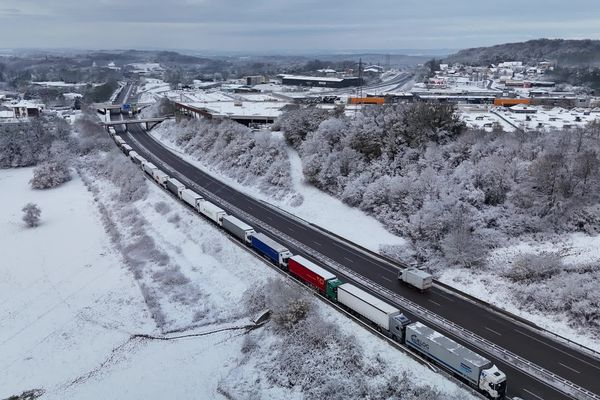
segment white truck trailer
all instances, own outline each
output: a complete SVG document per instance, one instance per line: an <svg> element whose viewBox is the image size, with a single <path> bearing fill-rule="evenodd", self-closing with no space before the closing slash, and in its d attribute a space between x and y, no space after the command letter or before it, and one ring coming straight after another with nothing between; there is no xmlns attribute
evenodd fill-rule
<svg viewBox="0 0 600 400"><path fill-rule="evenodd" d="M166 183L169 178L169 176L164 172L157 168L158 169L154 170L152 175L154 179L157 183L165 188L166 188Z"/></svg>
<svg viewBox="0 0 600 400"><path fill-rule="evenodd" d="M399 280L408 284L422 291L429 289L433 286L433 276L425 271L420 270L416 268L406 268L406 269L399 271L398 278Z"/></svg>
<svg viewBox="0 0 600 400"><path fill-rule="evenodd" d="M254 228L232 215L225 215L222 219L222 224L223 228L239 239L246 244L249 245L251 244L251 235L255 233Z"/></svg>
<svg viewBox="0 0 600 400"><path fill-rule="evenodd" d="M225 211L216 205L210 202L205 200L197 203L197 211L217 224L217 225L222 226L222 218L227 215Z"/></svg>
<svg viewBox="0 0 600 400"><path fill-rule="evenodd" d="M147 174L152 177L153 177L154 171L159 169L159 168L152 163L147 161L143 163L142 164L142 170Z"/></svg>
<svg viewBox="0 0 600 400"><path fill-rule="evenodd" d="M185 185L178 180L174 178L169 178L166 183L166 186L169 191L179 198L181 198L181 192L186 189Z"/></svg>
<svg viewBox="0 0 600 400"><path fill-rule="evenodd" d="M405 344L420 353L442 365L466 380L493 399L503 398L506 391L506 375L495 366L492 362L431 328L419 322L415 322L405 327Z"/></svg>
<svg viewBox="0 0 600 400"><path fill-rule="evenodd" d="M345 283L337 287L337 301L360 315L391 335L395 338L401 338L402 334L402 329L406 322L405 318L399 309L379 299L359 288L349 283Z"/></svg>
<svg viewBox="0 0 600 400"><path fill-rule="evenodd" d="M180 198L186 203L192 207L197 210L197 205L198 203L203 201L203 200L202 196L190 189L185 189L181 191L181 195Z"/></svg>

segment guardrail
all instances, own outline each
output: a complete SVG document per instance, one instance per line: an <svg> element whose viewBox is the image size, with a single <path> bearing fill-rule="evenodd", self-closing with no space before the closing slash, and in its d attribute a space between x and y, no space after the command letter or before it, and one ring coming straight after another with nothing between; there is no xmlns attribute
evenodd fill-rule
<svg viewBox="0 0 600 400"><path fill-rule="evenodd" d="M171 174L187 185L195 189L206 198L219 204L235 215L253 224L263 230L277 237L312 256L332 269L345 275L358 284L398 306L420 317L435 326L458 337L490 355L503 360L527 374L533 376L561 392L580 400L600 400L600 396L569 381L493 343L488 340L473 333L419 305L399 295L384 287L361 276L347 267L338 263L314 249L309 247L249 214L197 184L167 164L163 164L156 156L146 149L148 153ZM140 148L145 148L132 135L132 138Z"/></svg>

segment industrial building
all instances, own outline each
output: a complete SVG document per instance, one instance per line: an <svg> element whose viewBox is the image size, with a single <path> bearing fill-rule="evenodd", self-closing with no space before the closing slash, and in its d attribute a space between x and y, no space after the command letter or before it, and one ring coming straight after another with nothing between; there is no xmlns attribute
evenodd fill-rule
<svg viewBox="0 0 600 400"><path fill-rule="evenodd" d="M263 124L273 123L276 118L283 113L286 107L289 103L273 101L262 101L258 102L246 101L197 102L193 103L186 103L174 101L174 104L178 115L183 115L195 118L220 119L230 119L244 125Z"/></svg>
<svg viewBox="0 0 600 400"><path fill-rule="evenodd" d="M282 74L284 75L279 75L282 85L301 86L319 87L342 88L356 86L360 86L362 82L362 79L358 77L344 77L340 78L334 77L318 77L310 76L288 75Z"/></svg>

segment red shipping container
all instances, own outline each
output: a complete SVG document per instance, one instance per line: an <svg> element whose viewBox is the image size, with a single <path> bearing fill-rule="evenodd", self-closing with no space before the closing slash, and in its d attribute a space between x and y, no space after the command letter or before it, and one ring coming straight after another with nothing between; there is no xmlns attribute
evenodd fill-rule
<svg viewBox="0 0 600 400"><path fill-rule="evenodd" d="M318 266L312 262L301 256L295 255L289 259L288 266L290 273L305 283L318 289L321 293L325 293L326 289L327 281L335 278L335 275L324 269Z"/></svg>

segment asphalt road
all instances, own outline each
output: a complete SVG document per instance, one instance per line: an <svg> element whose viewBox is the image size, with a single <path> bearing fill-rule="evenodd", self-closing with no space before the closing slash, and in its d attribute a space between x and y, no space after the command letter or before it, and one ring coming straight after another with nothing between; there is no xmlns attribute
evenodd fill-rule
<svg viewBox="0 0 600 400"><path fill-rule="evenodd" d="M600 393L600 361L537 333L468 301L436 288L422 294L397 281L397 270L376 258L368 256L345 243L336 240L311 227L299 223L285 214L278 211L221 183L180 158L149 136L137 125L130 125L128 133L121 135L134 150L159 166L166 164L202 187L280 231L285 233L307 246L351 269L363 276L381 285L498 345L570 381L595 393ZM509 365L477 349L451 334L444 332L448 336L492 360L507 374L509 395L530 399L564 399L569 398ZM294 253L311 257L290 246ZM415 315L406 314L413 320L420 320ZM344 281L352 280L338 274ZM142 149L133 139L143 145Z"/></svg>

